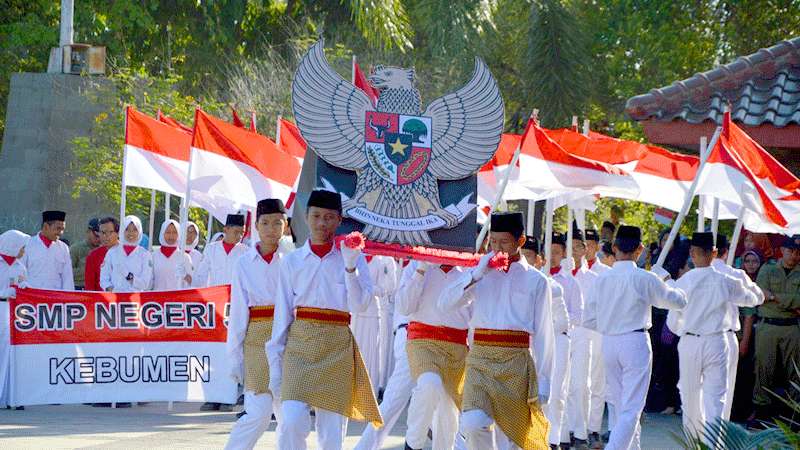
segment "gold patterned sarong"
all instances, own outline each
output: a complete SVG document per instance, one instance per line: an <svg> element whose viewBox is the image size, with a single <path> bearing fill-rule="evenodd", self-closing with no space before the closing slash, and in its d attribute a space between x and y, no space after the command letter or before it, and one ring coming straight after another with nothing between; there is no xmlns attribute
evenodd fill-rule
<svg viewBox="0 0 800 450"><path fill-rule="evenodd" d="M467 330L460 330L433 326L416 322L410 322L408 329L408 338L406 346L410 371L413 379L415 380L423 373L428 372L437 373L441 377L445 390L460 410L461 406L465 376L465 362L468 350L466 343ZM463 332L463 340L459 335Z"/></svg>
<svg viewBox="0 0 800 450"><path fill-rule="evenodd" d="M383 422L365 365L349 327L349 314L340 311L314 308L298 308L295 321L291 325L283 358L281 400L295 400L303 402L310 406L334 412L355 420L368 421L376 427L382 426Z"/></svg>
<svg viewBox="0 0 800 450"><path fill-rule="evenodd" d="M244 364L245 372L244 389L259 394L268 393L269 371L265 349L265 342L271 338L274 313L274 306L269 306L256 306L250 308L250 317L244 342Z"/></svg>
<svg viewBox="0 0 800 450"><path fill-rule="evenodd" d="M466 362L466 374L462 410L466 411L480 409L493 418L504 434L522 449L531 450L548 449L549 424L538 401L538 393L536 372L529 348L527 333L517 331L476 329Z"/></svg>

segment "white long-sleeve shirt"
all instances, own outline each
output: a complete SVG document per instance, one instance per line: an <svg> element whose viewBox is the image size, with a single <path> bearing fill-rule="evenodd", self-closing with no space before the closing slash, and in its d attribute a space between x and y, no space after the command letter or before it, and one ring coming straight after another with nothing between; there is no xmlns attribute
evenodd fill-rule
<svg viewBox="0 0 800 450"><path fill-rule="evenodd" d="M267 263L256 248L251 248L237 261L231 290L230 313L228 323L227 348L228 356L242 366L243 362L243 347L249 323L249 308L256 306L267 306L275 304L280 275L279 271L281 261L284 256L278 251L273 254L271 262Z"/></svg>
<svg viewBox="0 0 800 450"><path fill-rule="evenodd" d="M21 261L26 270L28 286L33 288L57 290L75 290L73 272L69 248L62 240L53 241L48 248L44 243L39 233L30 237L25 247L25 253Z"/></svg>
<svg viewBox="0 0 800 450"><path fill-rule="evenodd" d="M15 294L15 289L10 287L13 285L18 284L26 279L25 272L25 267L19 259L16 259L10 266L4 261L0 259L0 298L6 299ZM6 324L0 324L0 328L8 326L7 322Z"/></svg>
<svg viewBox="0 0 800 450"><path fill-rule="evenodd" d="M637 267L634 261L617 261L610 270L600 274L596 280L585 309L584 326L606 335L618 335L641 329L649 329L652 325L651 306L669 309L682 309L686 304L686 294L679 289L670 287L654 274Z"/></svg>
<svg viewBox="0 0 800 450"><path fill-rule="evenodd" d="M593 272L598 275L602 273L611 269L612 268L602 262L597 257L589 268L588 261L587 262L587 267Z"/></svg>
<svg viewBox="0 0 800 450"><path fill-rule="evenodd" d="M764 300L764 294L760 287L748 276L744 270L735 268L728 265L721 259L716 258L712 261L711 266L720 272L742 281L745 287L752 292L757 298L757 305L763 304ZM734 324L733 330L738 332L741 328L741 324L739 318L739 311L738 306L731 304L728 313L730 316L729 320Z"/></svg>
<svg viewBox="0 0 800 450"><path fill-rule="evenodd" d="M189 255L191 260L192 265L190 275L194 273L194 272L199 266L202 260L202 253L195 249L191 249L184 252Z"/></svg>
<svg viewBox="0 0 800 450"><path fill-rule="evenodd" d="M202 287L217 286L231 284L233 277L234 269L239 258L247 251L249 247L241 243L236 243L229 253L226 253L222 241L216 241L207 245L204 251L202 260L198 268L195 270L192 281L192 286L197 287Z"/></svg>
<svg viewBox="0 0 800 450"><path fill-rule="evenodd" d="M399 275L397 284L398 288L393 295L394 301L393 322L392 327L396 330L401 324L408 324L409 321L408 316L402 313L398 299L400 287L410 280L414 273L415 273L414 266L410 262L403 268L402 264L398 264L398 271Z"/></svg>
<svg viewBox="0 0 800 450"><path fill-rule="evenodd" d="M142 247L137 245L130 255L126 254L123 244L119 244L108 250L101 266L100 279L100 285L103 290L111 288L113 292L137 292L151 290L153 275L153 265L151 252ZM127 276L130 272L133 276L133 282L128 281Z"/></svg>
<svg viewBox="0 0 800 450"><path fill-rule="evenodd" d="M674 282L675 286L686 293L687 305L681 310L673 310L668 313L667 323L671 331L680 336L690 333L696 335L707 335L719 333L733 329L735 325L734 320L738 321L738 315L734 317L730 312L731 307L741 306L746 307L756 306L759 302L759 298L739 280L729 276L709 266L690 270Z"/></svg>
<svg viewBox="0 0 800 450"><path fill-rule="evenodd" d="M450 309L461 306L472 305L471 329L481 328L523 331L532 334L533 348L533 357L537 371L540 393L550 393L554 356L554 340L551 287L544 275L522 259L511 264L508 271L489 270L480 280L467 289L472 280L472 271L466 271L447 288L443 290L438 302L441 309Z"/></svg>
<svg viewBox="0 0 800 450"><path fill-rule="evenodd" d="M278 289L275 299L275 313L272 336L266 347L271 380L270 386L278 387L282 371L282 359L290 327L295 318L294 313L297 307L309 307L330 309L354 313L362 312L368 308L369 302L374 301L372 294L372 287L366 262L363 256L359 258L354 273L346 272L341 252L336 246L327 254L321 258L314 254L307 240L303 246L285 256L280 264Z"/></svg>
<svg viewBox="0 0 800 450"><path fill-rule="evenodd" d="M560 284L552 278L547 278L551 289L552 301L552 312L554 333L559 334L568 333L570 324L569 316L564 298L564 291Z"/></svg>
<svg viewBox="0 0 800 450"><path fill-rule="evenodd" d="M382 256L373 256L367 265L373 290L373 294L375 301L371 302L365 311L359 314L359 316L376 318L383 314L383 308L390 306L387 298L393 293L396 287L396 266L393 258Z"/></svg>
<svg viewBox="0 0 800 450"><path fill-rule="evenodd" d="M584 298L581 288L576 279L568 268L563 266L552 278L559 283L563 290L563 296L569 316L569 328L570 330L577 326L581 325L583 320Z"/></svg>
<svg viewBox="0 0 800 450"><path fill-rule="evenodd" d="M438 302L441 292L463 274L463 269L459 267L453 267L447 274L438 266L430 266L423 275L416 271L418 264L412 262L409 267L413 266L410 276L398 290L397 295L398 311L407 316L409 321L421 322L433 326L441 326L459 329L468 329L471 315L471 306L462 304L452 308L440 309Z"/></svg>
<svg viewBox="0 0 800 450"><path fill-rule="evenodd" d="M187 274L191 274L191 270L192 264L190 255L177 249L168 257L162 253L160 249L154 249L152 254L153 264L153 290L158 291L165 291L182 289L186 287L186 283L184 279Z"/></svg>

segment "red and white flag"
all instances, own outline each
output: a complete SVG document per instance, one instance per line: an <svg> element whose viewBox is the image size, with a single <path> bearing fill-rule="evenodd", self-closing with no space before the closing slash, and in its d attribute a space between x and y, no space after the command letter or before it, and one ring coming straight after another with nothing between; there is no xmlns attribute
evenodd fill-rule
<svg viewBox="0 0 800 450"><path fill-rule="evenodd" d="M279 140L278 145L281 150L290 155L296 158L302 168L306 152L307 145L296 125L288 120L280 119ZM292 216L300 176L299 172L293 186L292 192L286 200L286 206L288 217Z"/></svg>
<svg viewBox="0 0 800 450"><path fill-rule="evenodd" d="M624 196L624 191L618 197L643 202L677 211L681 209L685 195L694 180L699 163L698 157L670 152L662 148L637 142L618 139L593 132L588 136L570 129L560 129L556 130L547 130L546 134L570 154L613 165L628 172L640 188L637 194Z"/></svg>
<svg viewBox="0 0 800 450"><path fill-rule="evenodd" d="M192 136L176 126L157 120L138 111L129 105L126 110L123 174L123 186L134 186L158 190L179 196L185 195L189 165L190 149Z"/></svg>
<svg viewBox="0 0 800 450"><path fill-rule="evenodd" d="M708 159L700 177L696 194L721 199L724 209L720 215L721 219L738 217L737 207L746 209L743 218L744 227L751 231L778 232L797 232L800 227L800 197L798 191L800 180L795 176L741 129L731 121L730 113L726 112L724 116L722 130L717 141L711 150Z"/></svg>
<svg viewBox="0 0 800 450"><path fill-rule="evenodd" d="M265 198L289 198L293 185L299 175L301 166L295 158L283 152L270 139L248 130L240 128L197 109L195 117L195 130L192 142L190 185L192 196L198 195L207 197L217 205L229 205L234 208L248 209L257 207L258 200Z"/></svg>
<svg viewBox="0 0 800 450"><path fill-rule="evenodd" d="M550 138L544 130L531 119L522 138L520 150L520 173L517 185L530 191L528 198L541 199L576 191L604 196L629 198L638 194L638 187L632 176L625 171L610 164L571 154Z"/></svg>
<svg viewBox="0 0 800 450"><path fill-rule="evenodd" d="M508 172L514 154L520 145L522 136L515 134L502 134L500 142L494 156L477 172L477 208L478 222L483 223L488 217L491 212L491 204L495 199L499 187ZM510 194L513 190L515 181L518 176L519 162L516 167L510 175L509 182L504 193L504 199L508 199Z"/></svg>
<svg viewBox="0 0 800 450"><path fill-rule="evenodd" d="M369 82L367 78L362 71L354 59L353 62L353 77L354 85L358 88L365 92L372 102L373 106L377 105L379 94L378 90L373 87Z"/></svg>

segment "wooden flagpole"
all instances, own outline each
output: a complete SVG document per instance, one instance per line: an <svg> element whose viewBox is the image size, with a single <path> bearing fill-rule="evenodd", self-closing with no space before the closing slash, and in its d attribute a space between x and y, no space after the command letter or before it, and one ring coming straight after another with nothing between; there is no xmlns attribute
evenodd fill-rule
<svg viewBox="0 0 800 450"><path fill-rule="evenodd" d="M727 265L732 266L734 262L735 258L735 253L740 237L743 227L743 216L745 212L745 208L741 207L737 215L737 220L732 238L731 238L729 250L726 260Z"/></svg>

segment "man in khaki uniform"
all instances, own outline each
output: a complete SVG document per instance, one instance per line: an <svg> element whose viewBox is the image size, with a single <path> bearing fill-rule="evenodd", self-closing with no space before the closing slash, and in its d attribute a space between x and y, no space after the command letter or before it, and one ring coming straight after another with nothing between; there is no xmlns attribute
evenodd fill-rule
<svg viewBox="0 0 800 450"><path fill-rule="evenodd" d="M775 392L777 387L791 385L783 381L792 381L800 383L794 366L800 363L800 328L798 320L800 316L800 254L800 236L787 237L781 247L782 259L775 265L762 266L756 282L764 293L765 301L758 309L759 322L756 327L755 338L755 368L756 376L753 401L758 419L767 419L773 415L770 406L776 399L769 391ZM798 392L791 392L792 398L798 398ZM785 374L790 380L782 380L781 374Z"/></svg>

